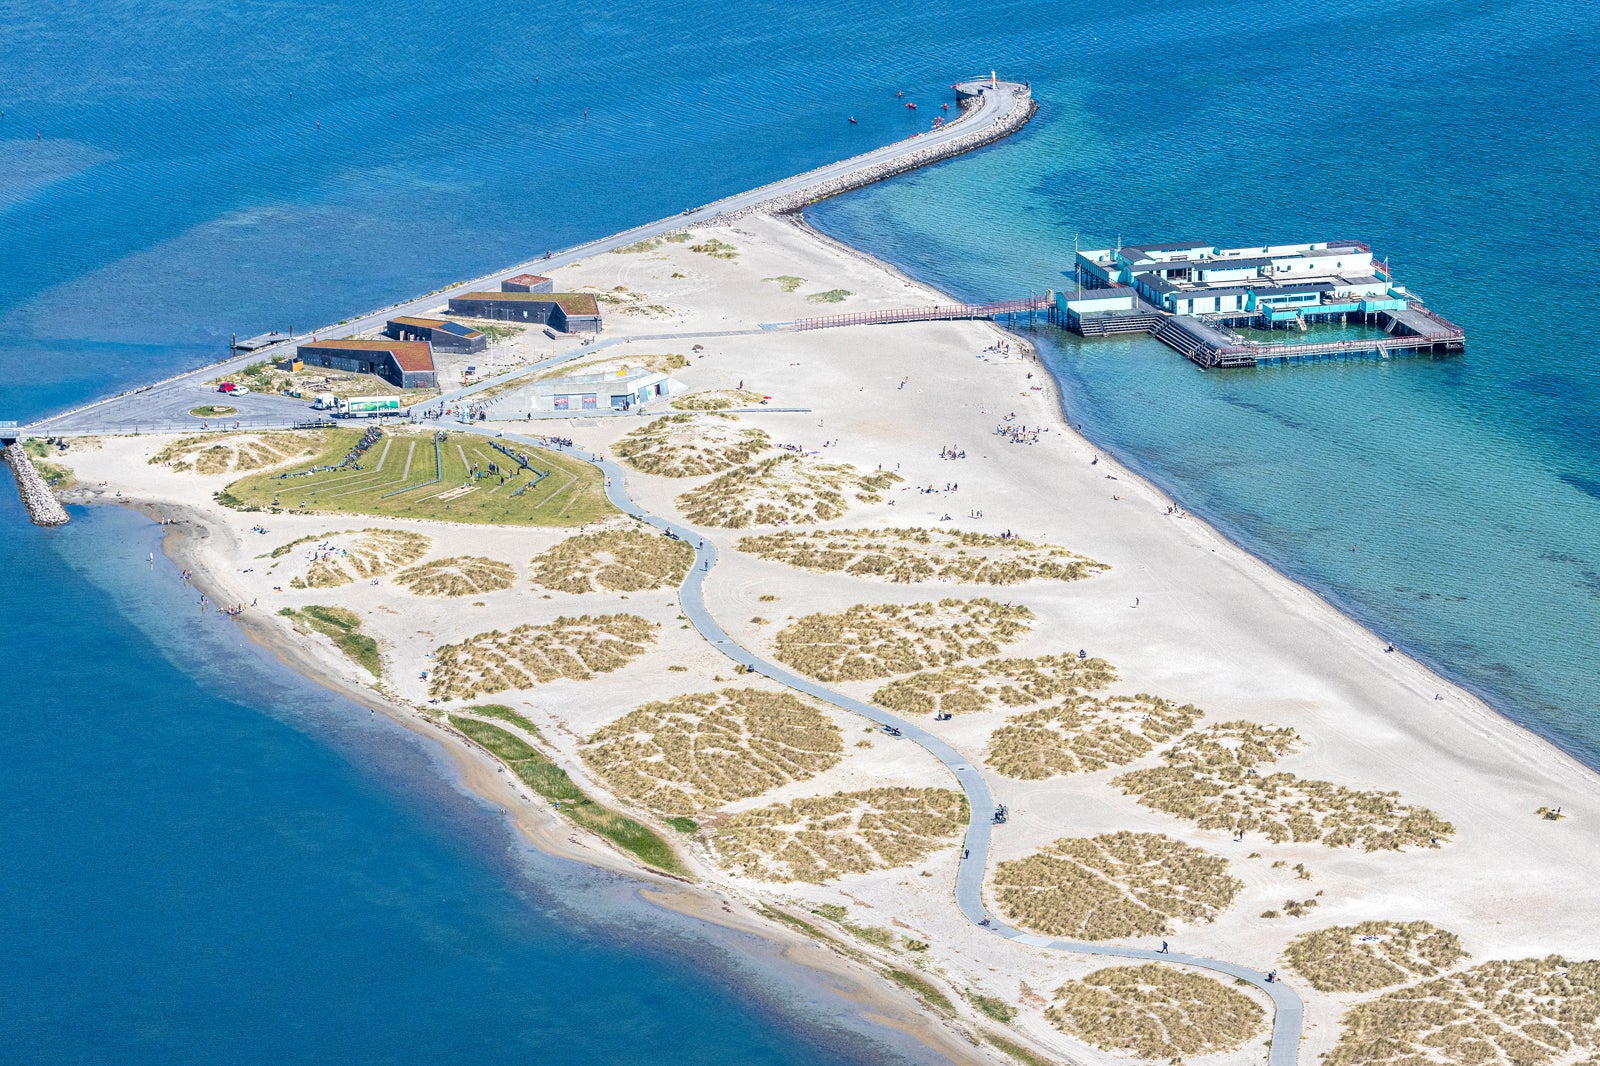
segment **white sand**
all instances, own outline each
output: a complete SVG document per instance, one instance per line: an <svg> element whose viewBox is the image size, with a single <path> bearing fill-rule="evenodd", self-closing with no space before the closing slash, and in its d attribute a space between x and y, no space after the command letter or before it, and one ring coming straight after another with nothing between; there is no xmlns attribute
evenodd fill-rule
<svg viewBox="0 0 1600 1066"><path fill-rule="evenodd" d="M811 412L742 414L778 441L822 449L822 460L897 470L907 479L888 503L858 508L829 527L942 525L1060 544L1111 565L1112 571L1077 583L1036 582L997 590L945 584L907 586L799 571L734 551L740 531L706 530L723 558L707 587L709 607L734 636L766 654L787 619L853 604L979 595L1026 604L1040 617L1030 637L1006 651L1027 656L1085 649L1114 663L1122 677L1111 692L1147 692L1203 708L1207 723L1239 718L1295 727L1307 745L1275 768L1356 788L1391 790L1455 823L1455 838L1440 849L1370 854L1316 844L1272 845L1256 834L1242 842L1142 808L1107 783L1124 769L1030 783L990 777L1014 818L997 833L992 863L1026 855L1057 838L1125 829L1164 833L1228 858L1246 891L1215 924L1173 932L1172 947L1269 970L1297 932L1367 919L1426 919L1460 934L1474 958L1600 955L1600 778L1382 643L1319 599L1234 547L1197 519L1168 516L1161 496L1066 428L1046 373L1020 355L979 357L1003 335L983 323L936 323L636 343L638 352L700 352L678 376L694 390L745 386ZM427 652L478 632L584 613L635 612L663 626L657 646L617 673L489 698L524 710L544 731L562 763L599 796L574 753L583 737L644 701L732 682L731 664L679 620L674 591L575 596L532 588L526 562L573 531L484 528L346 516L245 515L216 509L209 495L232 479L171 473L144 462L163 442L139 437L71 458L81 479L155 506L199 508L217 516L221 532L195 548L229 600L261 600L253 620L273 627L278 606L333 602L357 610L386 653L385 693L401 706L426 707ZM937 295L783 221L755 218L716 233L741 253L724 262L669 243L654 252L604 255L562 273L561 289L627 287L672 310L670 318L611 315L603 338L739 329L814 314L932 302ZM1059 1035L1023 987L1047 996L1065 979L1107 964L1013 945L967 925L952 905L955 847L916 867L848 877L827 886L775 886L721 875L695 845L693 864L711 886L737 899L846 903L854 921L930 942L927 954L896 953L897 966L920 965L952 995L973 988L1023 1006L1014 1029L1053 1054L1091 1062L1119 1060ZM520 579L513 590L455 600L417 598L383 579L330 590L289 590L288 579L307 565L299 548L274 565L255 556L306 534L374 527L416 528L434 539L428 558L477 554L513 563ZM950 777L918 747L879 736L861 750L864 723L838 713L848 754L840 767L730 808L884 784L953 787ZM1346 1000L1296 984L1307 1003L1304 1063L1332 1047ZM601 449L639 423L631 417L512 425ZM648 510L675 515L675 497L706 480L630 476L629 491ZM977 762L1004 713L980 713L935 726ZM1007 444L992 431L1013 410L1018 422L1049 427L1036 445ZM1319 906L1303 918L1261 919L1256 915L1320 891ZM323 647L315 667L360 682L362 672ZM1260 1039L1236 1053L1189 1062L1264 1062ZM842 304L816 305L803 296L836 287L855 293ZM923 495L912 486L954 482L960 492ZM1533 813L1559 803L1569 817L1553 824ZM764 277L805 277L794 295ZM940 460L943 446L966 449L966 461ZM865 698L882 682L841 686ZM1294 864L1305 863L1314 880L1295 880ZM474 787L502 784L480 769ZM270 535L242 532L259 519ZM962 1029L979 1025L964 1007Z"/></svg>

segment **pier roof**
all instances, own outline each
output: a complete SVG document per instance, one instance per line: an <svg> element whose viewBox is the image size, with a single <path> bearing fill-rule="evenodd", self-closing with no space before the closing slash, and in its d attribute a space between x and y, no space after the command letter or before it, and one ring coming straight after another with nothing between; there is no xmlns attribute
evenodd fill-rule
<svg viewBox="0 0 1600 1066"><path fill-rule="evenodd" d="M1200 248L1210 248L1215 247L1210 242L1200 241L1181 241L1173 242L1139 245L1124 245L1121 250L1123 255L1131 258L1130 253L1136 252L1142 255L1153 253L1184 251Z"/></svg>

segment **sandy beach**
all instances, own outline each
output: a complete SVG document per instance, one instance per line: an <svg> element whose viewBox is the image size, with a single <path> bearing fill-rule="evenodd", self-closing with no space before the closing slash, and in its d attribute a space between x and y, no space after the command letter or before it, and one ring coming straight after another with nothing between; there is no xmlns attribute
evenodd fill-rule
<svg viewBox="0 0 1600 1066"><path fill-rule="evenodd" d="M816 314L943 302L948 298L786 219L754 215L684 240L598 256L561 272L560 288L611 295L603 339L681 335L609 346L592 370L683 355L676 377L695 395L740 390L771 402L739 401L734 415L687 415L766 435L754 459L685 478L630 472L626 488L644 509L692 524L721 554L705 588L710 611L739 643L865 701L912 674L887 653L894 640L951 648L942 666L970 671L975 704L928 725L981 769L1011 817L995 831L986 903L1017 926L1119 944L1160 947L1282 972L1306 1002L1302 1063L1340 1051L1346 1011L1440 973L1495 961L1599 958L1600 778L1232 544L1076 434L1063 418L1054 383L1021 338L976 321L791 332L756 328ZM782 758L754 794L719 769L803 741L735 714L728 755L705 755L703 772L619 745L635 773L677 774L672 809L602 766L596 735L649 704L737 688L780 697L776 682L742 674L683 622L674 585L572 592L534 583L535 562L575 535L631 528L622 518L569 527L498 526L353 514L229 510L212 498L250 470L203 474L154 459L175 437L112 438L66 457L81 483L73 498L135 505L170 525L167 550L214 603L247 605L236 623L294 667L441 741L456 759L464 786L505 808L534 846L645 877L660 904L777 938L795 958L837 973L841 989L953 1061L1012 1061L993 1036L1052 1061L1118 1062L1129 1056L1049 1008L1063 990L1112 962L1005 941L963 920L951 897L961 838L933 820L874 839L866 817L845 830L823 830L813 802L889 789L930 796L956 787L936 758L845 711L809 701L810 761ZM450 713L481 703L504 704L536 728L539 745L588 793L658 829L677 847L695 885L651 873L557 814L451 723ZM1318 989L1291 961L1291 944L1320 929L1421 921L1456 935L1466 957L1362 990ZM643 620L653 636L627 661L522 687L495 688L479 635L623 614ZM1062 841L1148 833L1155 849L1142 874L1103 874L1125 923L1100 927L1022 876ZM976 535L909 583L881 579L882 567L833 568L740 541L829 530L865 558L936 559L938 538L895 541L886 530ZM636 416L506 422L508 432L568 436L582 449L612 455L623 437L678 410L661 400ZM381 679L279 611L317 605L351 610L382 656ZM1107 568L1000 584L973 583L974 559L1021 559L1012 543L1058 548ZM1080 654L1109 664L1115 678L1035 699L995 679L1050 659L1077 662ZM1138 880L1178 853L1216 863L1212 902L1185 908L1156 902L1200 889L1145 891ZM1217 1066L1266 1062L1266 1024L1235 1003L1233 1031L1182 1059ZM512 576L454 596L426 594L410 567L485 559ZM918 605L983 599L1027 617L1009 627ZM789 852L762 865L775 832L829 857L808 881ZM725 515L770 499L750 524L731 528L697 520L722 494ZM1017 772L1034 744L1054 745L1050 773ZM949 1003L946 1014L912 983L885 980L885 969L913 974ZM481 690L468 699L440 695L452 669ZM799 918L839 948L762 915L765 907ZM414 560L389 566L399 539L372 535L410 533ZM1169 706L1194 708L1163 734L1152 723ZM1540 1061L1580 1062L1580 1040ZM828 831L850 838L851 848L816 849ZM1268 1012L1264 996L1227 989Z"/></svg>

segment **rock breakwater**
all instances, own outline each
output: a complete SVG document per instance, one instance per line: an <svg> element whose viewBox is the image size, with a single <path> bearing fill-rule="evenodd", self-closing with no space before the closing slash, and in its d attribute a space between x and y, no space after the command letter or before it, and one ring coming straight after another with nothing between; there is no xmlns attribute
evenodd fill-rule
<svg viewBox="0 0 1600 1066"><path fill-rule="evenodd" d="M13 472L21 499L33 523L43 526L53 526L68 523L69 515L34 466L20 443L15 443L4 448L4 455Z"/></svg>
<svg viewBox="0 0 1600 1066"><path fill-rule="evenodd" d="M1006 137L1022 128L1038 109L1026 86L1018 88L1011 106L1005 115L991 123L975 127L966 135L931 145L924 149L811 185L717 216L713 223L731 223L752 214L779 214L796 212L809 205L982 147ZM964 114L955 122L963 122L978 104L977 98L961 100Z"/></svg>

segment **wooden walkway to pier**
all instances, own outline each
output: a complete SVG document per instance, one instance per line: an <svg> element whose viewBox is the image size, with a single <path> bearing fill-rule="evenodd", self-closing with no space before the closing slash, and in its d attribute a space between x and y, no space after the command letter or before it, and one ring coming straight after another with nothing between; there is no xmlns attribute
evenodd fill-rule
<svg viewBox="0 0 1600 1066"><path fill-rule="evenodd" d="M975 304L959 304L878 310L800 319L788 324L790 330L808 330L863 325L970 319L992 320L1003 319L1014 322L1023 315L1031 322L1037 314L1049 312L1051 305L1047 297L1031 296L1012 300Z"/></svg>

